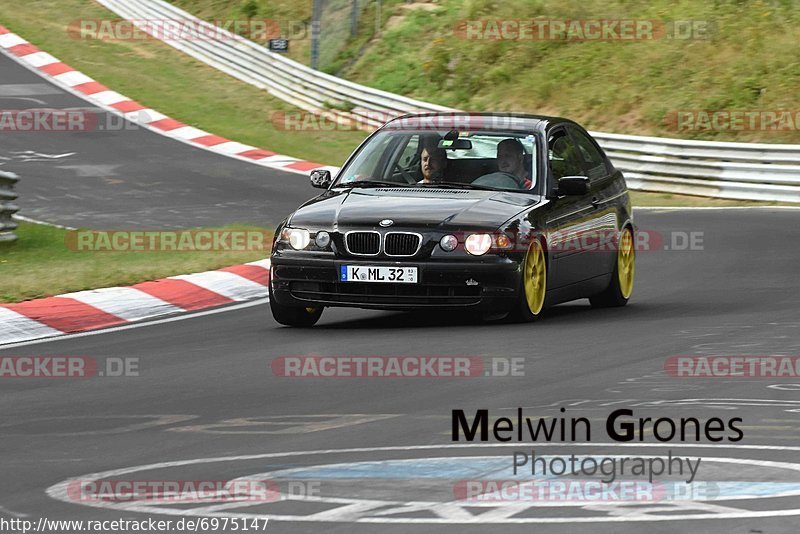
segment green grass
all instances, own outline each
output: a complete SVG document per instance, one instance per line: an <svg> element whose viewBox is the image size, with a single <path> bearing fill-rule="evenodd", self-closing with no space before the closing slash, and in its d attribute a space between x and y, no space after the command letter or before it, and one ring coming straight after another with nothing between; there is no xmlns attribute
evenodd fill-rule
<svg viewBox="0 0 800 534"><path fill-rule="evenodd" d="M381 18L384 27L378 40L374 31L375 6L371 1L361 17L360 30L325 68L346 78L386 90L466 110L524 111L571 117L591 129L612 132L723 140L799 143L800 124L790 131L717 132L675 131L668 121L671 112L679 110L800 110L800 64L797 59L800 36L800 13L794 0L774 0L697 2L689 0L443 0L413 4L391 0L383 0ZM458 22L469 20L529 20L535 18L564 20L597 19L642 19L660 21L698 21L709 29L710 40L661 39L637 42L577 42L480 40L460 38L453 30ZM240 0L171 0L183 8L208 19L240 10ZM311 2L294 3L287 0L251 0L263 14L291 12L295 16L309 20Z"/></svg>
<svg viewBox="0 0 800 534"><path fill-rule="evenodd" d="M183 122L221 136L268 150L326 164L339 165L366 135L362 132L286 131L275 127L272 121L274 111L294 109L272 97L266 92L232 78L185 55L162 43L152 40L123 41L74 39L66 32L70 22L82 19L119 19L116 15L90 0L3 0L0 23L87 75L129 97Z"/></svg>
<svg viewBox="0 0 800 534"><path fill-rule="evenodd" d="M433 10L411 9L404 2L385 0L380 19L385 23L379 39L374 37L375 8L371 2L363 12L359 33L331 62L332 68L350 79L388 90L468 110L515 110L567 116L599 131L743 141L800 142L800 127L790 132L677 132L664 122L673 110L718 109L759 110L800 109L800 70L796 43L800 41L800 15L791 2L778 0L743 2L720 0L711 3L629 0L511 0L500 2L489 0L441 0ZM157 42L79 41L68 37L66 26L76 19L117 18L92 0L7 0L0 21L84 72L119 91L176 118L224 136L302 158L338 165L364 135L359 133L287 132L276 129L270 120L271 112L290 108L260 90L234 80ZM563 19L609 18L707 21L713 29L711 40L660 40L648 42L567 42L466 40L452 34L458 20L529 18L537 16ZM171 0L175 4L209 20L242 20L248 13L285 23L310 21L311 2L280 0ZM292 53L307 63L308 39L298 39Z"/></svg>
<svg viewBox="0 0 800 534"><path fill-rule="evenodd" d="M712 4L687 2L601 1L510 0L506 2L441 0L434 10L412 9L402 1L384 0L380 20L385 24L379 39L374 37L375 8L371 2L363 13L359 33L332 62L341 67L349 65L344 76L383 89L465 109L517 110L568 116L595 130L679 137L663 123L667 113L679 109L800 109L800 70L796 44L800 39L800 12L792 11L790 2L736 2L719 0ZM5 0L1 22L51 53L116 90L173 117L216 134L281 153L333 165L340 164L365 135L361 132L285 131L273 124L274 111L291 110L290 106L249 85L239 82L156 41L114 41L76 40L67 33L69 22L81 19L116 19L115 15L90 0ZM516 18L546 15L553 18L645 18L663 20L708 20L716 29L713 41L596 42L523 42L466 40L453 36L453 26L460 20ZM254 4L256 16L283 21L310 21L310 3L284 0L171 0L176 4L207 19L241 20ZM686 136L744 141L800 142L800 128L792 132L759 132L692 134Z"/></svg>
<svg viewBox="0 0 800 534"><path fill-rule="evenodd" d="M270 20L270 32L279 27L290 41L289 51L287 57L307 64L310 54L310 35L307 30L311 19L311 1L287 1L283 0L275 1L241 0L167 0L172 4L202 19L213 22L220 21ZM257 42L265 44L265 39L253 39Z"/></svg>
<svg viewBox="0 0 800 534"><path fill-rule="evenodd" d="M267 20L272 30L280 28L283 37L289 38L290 43L288 57L309 66L311 53L310 25L312 16L312 1L262 0L167 0L172 4L210 22L226 21ZM355 37L351 37L350 32L352 0L325 0L323 3L318 64L318 69L331 74L337 74L360 54L361 49L376 36L376 18L378 22L377 31L393 16L395 7L405 0L381 0L381 6L378 12L375 0L358 0L360 16L358 22L359 31ZM260 35L251 40L265 44L266 40Z"/></svg>
<svg viewBox="0 0 800 534"><path fill-rule="evenodd" d="M800 15L796 2L775 0L705 2L661 0L442 0L437 11L407 10L403 20L366 48L358 60L344 73L346 77L379 88L467 110L529 111L570 117L597 131L741 141L800 142L800 126L788 132L675 132L665 121L671 110L800 110L800 63L797 59L800 39ZM472 20L530 19L536 17L558 19L639 19L708 21L711 30L711 40L658 40L646 42L583 42L468 40L453 35L457 21Z"/></svg>
<svg viewBox="0 0 800 534"><path fill-rule="evenodd" d="M69 231L37 224L21 223L17 231L18 241L8 244L0 244L0 302L13 302L83 290L105 287L124 286L174 275L217 269L225 266L263 259L269 255L269 251L239 252L226 251L204 252L79 252L70 249L66 241ZM265 230L254 226L232 225L223 228L229 230Z"/></svg>

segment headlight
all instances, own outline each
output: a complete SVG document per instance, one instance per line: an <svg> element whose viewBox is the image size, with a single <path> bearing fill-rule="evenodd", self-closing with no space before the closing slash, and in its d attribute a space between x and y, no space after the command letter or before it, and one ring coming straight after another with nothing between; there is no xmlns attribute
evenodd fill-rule
<svg viewBox="0 0 800 534"><path fill-rule="evenodd" d="M315 240L315 245L321 249L325 249L330 244L331 238L329 233L325 231L320 231L316 233Z"/></svg>
<svg viewBox="0 0 800 534"><path fill-rule="evenodd" d="M453 235L446 235L440 239L440 246L445 252L450 252L456 249L458 245L458 239Z"/></svg>
<svg viewBox="0 0 800 534"><path fill-rule="evenodd" d="M465 240L465 248L469 254L478 256L486 253L491 248L492 242L492 237L488 234L472 234Z"/></svg>
<svg viewBox="0 0 800 534"><path fill-rule="evenodd" d="M302 250L310 243L310 235L307 229L293 228L288 227L283 229L281 236L282 240L289 243L291 247L297 250Z"/></svg>

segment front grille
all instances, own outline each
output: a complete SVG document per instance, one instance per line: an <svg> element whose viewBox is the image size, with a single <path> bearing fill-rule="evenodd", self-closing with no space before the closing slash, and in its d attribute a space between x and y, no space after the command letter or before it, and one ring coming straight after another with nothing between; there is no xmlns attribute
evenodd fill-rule
<svg viewBox="0 0 800 534"><path fill-rule="evenodd" d="M419 249L421 242L421 237L419 234L407 233L397 233L394 232L385 234L385 240L384 249L386 254L390 256L413 256Z"/></svg>
<svg viewBox="0 0 800 534"><path fill-rule="evenodd" d="M378 255L380 248L380 241L381 235L377 232L350 232L345 236L346 248L351 254L362 255Z"/></svg>
<svg viewBox="0 0 800 534"><path fill-rule="evenodd" d="M481 289L476 286L437 286L410 284L385 284L350 282L345 283L291 282L289 291L296 299L335 304L366 305L401 306L465 306L478 304L481 299Z"/></svg>

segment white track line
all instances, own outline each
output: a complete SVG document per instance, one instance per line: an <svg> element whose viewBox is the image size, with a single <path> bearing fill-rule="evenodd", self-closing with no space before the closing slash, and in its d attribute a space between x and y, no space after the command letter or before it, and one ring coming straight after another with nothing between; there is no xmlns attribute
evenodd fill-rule
<svg viewBox="0 0 800 534"><path fill-rule="evenodd" d="M568 447L665 448L665 443L551 443L521 442L519 443L455 444L348 448L282 452L160 462L87 474L68 479L49 487L45 492L53 499L73 504L82 504L93 507L110 508L106 504L89 501L80 503L70 496L70 489L73 484L93 480L124 476L134 473L159 469L225 462L259 460L305 456L317 456L346 453L462 449L518 448L525 445L541 447ZM651 515L642 516L562 517L532 517L505 519L500 522L506 524L542 523L654 522L687 520L764 518L795 516L800 515L800 508L777 510L736 510L731 512ZM412 524L479 524L482 517L478 515L472 521L432 518L393 518L365 517L354 521L360 523ZM713 449L798 451L800 447L791 446L692 444L669 444L676 449L691 448ZM315 521L312 516L296 516L264 514L268 518L280 521ZM753 460L763 466L779 466L800 471L800 464L762 460ZM153 508L136 504L124 507L127 512L153 513ZM191 515L191 510L161 509L158 513L173 515ZM252 517L247 514L228 512L232 517ZM729 458L734 462L742 462L746 460Z"/></svg>
<svg viewBox="0 0 800 534"><path fill-rule="evenodd" d="M77 228L70 227L47 222L15 214L13 215L13 219L33 224L48 226L62 229L75 231Z"/></svg>

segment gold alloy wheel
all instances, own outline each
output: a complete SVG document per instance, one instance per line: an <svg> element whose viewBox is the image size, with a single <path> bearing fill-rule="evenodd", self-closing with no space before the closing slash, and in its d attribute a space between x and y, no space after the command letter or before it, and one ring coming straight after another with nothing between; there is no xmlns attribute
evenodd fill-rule
<svg viewBox="0 0 800 534"><path fill-rule="evenodd" d="M545 300L546 288L546 265L544 251L540 241L535 239L530 247L525 259L524 270L524 289L528 307L530 311L533 315L537 315L541 312Z"/></svg>
<svg viewBox="0 0 800 534"><path fill-rule="evenodd" d="M632 231L626 227L623 231L620 237L618 251L617 267L620 291L623 297L627 300L631 296L634 282L635 258L634 241Z"/></svg>

